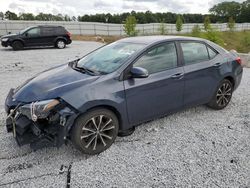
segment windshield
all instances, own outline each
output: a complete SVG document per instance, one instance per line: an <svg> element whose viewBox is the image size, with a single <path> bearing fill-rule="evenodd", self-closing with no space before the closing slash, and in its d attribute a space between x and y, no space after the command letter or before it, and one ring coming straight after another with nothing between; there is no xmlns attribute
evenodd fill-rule
<svg viewBox="0 0 250 188"><path fill-rule="evenodd" d="M26 28L20 31L19 33L22 34L24 33L32 27L27 27L29 28Z"/></svg>
<svg viewBox="0 0 250 188"><path fill-rule="evenodd" d="M141 49L146 45L144 44L129 43L123 42L114 42L99 49L89 54L84 57L78 62L77 67L80 67L89 69L98 72L106 74L110 73L116 70L133 54Z"/></svg>

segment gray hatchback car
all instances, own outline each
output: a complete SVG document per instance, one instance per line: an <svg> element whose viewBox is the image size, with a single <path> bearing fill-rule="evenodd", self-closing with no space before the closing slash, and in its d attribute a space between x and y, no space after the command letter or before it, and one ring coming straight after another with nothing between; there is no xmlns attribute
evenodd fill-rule
<svg viewBox="0 0 250 188"><path fill-rule="evenodd" d="M186 107L205 104L214 109L219 110L225 108L230 102L233 92L240 84L243 71L241 64L241 60L238 56L207 40L196 38L165 36L147 36L141 37L126 38L104 46L79 59L45 71L30 79L16 89L11 89L6 99L5 108L8 115L6 122L8 132L13 132L19 145L29 144L33 149L37 149L48 146L60 146L70 139L80 151L89 154L97 154L110 147L118 135L123 136L132 134L135 126L147 121L175 112Z"/></svg>

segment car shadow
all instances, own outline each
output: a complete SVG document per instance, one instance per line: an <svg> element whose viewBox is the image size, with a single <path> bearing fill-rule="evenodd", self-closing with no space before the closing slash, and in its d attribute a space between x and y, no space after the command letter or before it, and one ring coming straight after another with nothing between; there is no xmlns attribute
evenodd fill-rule
<svg viewBox="0 0 250 188"><path fill-rule="evenodd" d="M5 52L9 51L16 52L20 51L33 50L39 50L52 49L63 50L63 49L59 49L55 47L51 46L47 46L45 47L27 47L21 50L16 50L18 51L12 50L14 49L10 47L0 48L0 51L5 51ZM64 49L68 48L70 47L66 46Z"/></svg>

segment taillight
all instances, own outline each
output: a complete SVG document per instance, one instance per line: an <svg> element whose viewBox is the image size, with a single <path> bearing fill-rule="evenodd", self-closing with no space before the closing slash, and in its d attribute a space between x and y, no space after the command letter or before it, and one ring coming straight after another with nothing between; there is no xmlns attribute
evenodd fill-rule
<svg viewBox="0 0 250 188"><path fill-rule="evenodd" d="M71 33L69 32L65 33L69 36L69 39L71 37Z"/></svg>
<svg viewBox="0 0 250 188"><path fill-rule="evenodd" d="M240 64L241 66L242 62L242 61L240 57L237 57L236 60L236 62Z"/></svg>

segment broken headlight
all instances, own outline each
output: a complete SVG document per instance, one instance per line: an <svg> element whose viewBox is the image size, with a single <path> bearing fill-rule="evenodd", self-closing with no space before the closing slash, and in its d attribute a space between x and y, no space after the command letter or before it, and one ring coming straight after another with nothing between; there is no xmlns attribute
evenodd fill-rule
<svg viewBox="0 0 250 188"><path fill-rule="evenodd" d="M27 104L21 107L20 108L20 112L25 115L29 117L34 121L37 121L37 119L43 119L47 118L51 110L60 103L60 101L55 99L50 99L52 100L46 100L42 101L32 102L31 104Z"/></svg>

